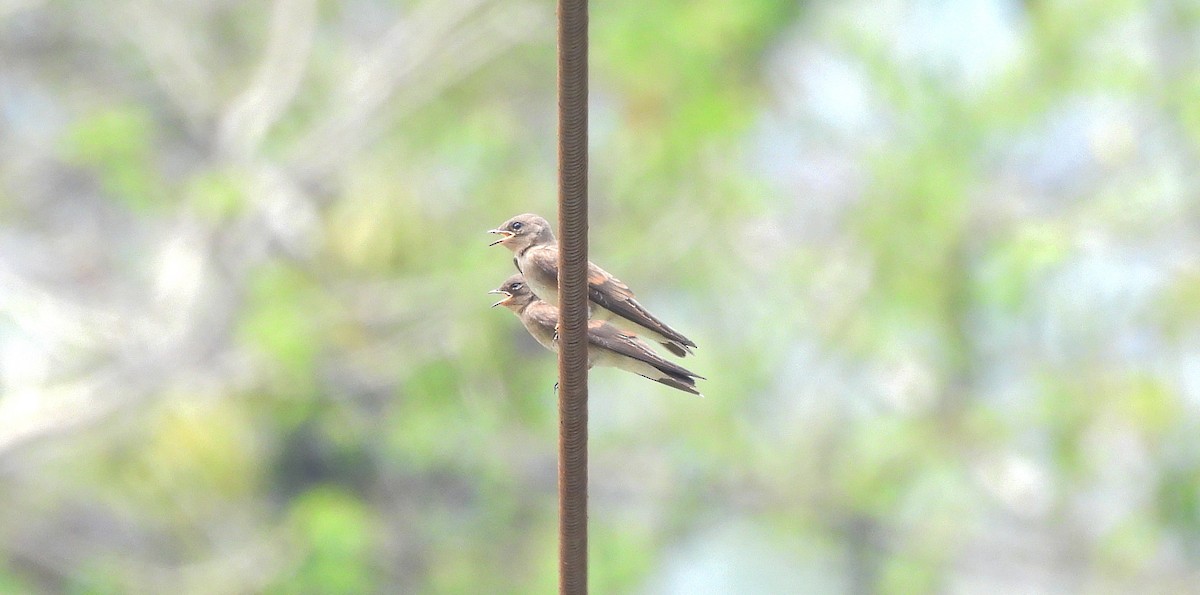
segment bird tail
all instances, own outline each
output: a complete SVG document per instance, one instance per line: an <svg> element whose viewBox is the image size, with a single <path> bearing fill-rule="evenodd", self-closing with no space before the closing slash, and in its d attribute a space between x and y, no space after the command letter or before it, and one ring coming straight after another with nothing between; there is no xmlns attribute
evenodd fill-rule
<svg viewBox="0 0 1200 595"><path fill-rule="evenodd" d="M594 308L593 319L605 320L622 329L635 334L642 338L651 340L660 344L678 358L694 354L695 343L654 317L634 300L623 304L623 309L619 312L600 307ZM641 315L640 319L651 326L639 322L632 317L635 313Z"/></svg>
<svg viewBox="0 0 1200 595"><path fill-rule="evenodd" d="M622 331L607 322L593 321L589 323L589 341L593 348L589 352L594 358L594 364L617 367L679 390L693 394L700 395L696 389L695 380L702 377L679 365L665 359L633 334Z"/></svg>
<svg viewBox="0 0 1200 595"><path fill-rule="evenodd" d="M702 397L704 396L697 390L695 383L694 378L685 376L677 376L668 374L658 378L650 378L657 382L682 391Z"/></svg>
<svg viewBox="0 0 1200 595"><path fill-rule="evenodd" d="M694 353L691 347L682 343L670 340L663 340L659 343L674 355L677 357L685 357L688 355L693 355Z"/></svg>
<svg viewBox="0 0 1200 595"><path fill-rule="evenodd" d="M679 390L700 396L704 396L697 389L695 380L704 378L674 363L656 356L652 356L640 360L630 359L621 367L654 381Z"/></svg>

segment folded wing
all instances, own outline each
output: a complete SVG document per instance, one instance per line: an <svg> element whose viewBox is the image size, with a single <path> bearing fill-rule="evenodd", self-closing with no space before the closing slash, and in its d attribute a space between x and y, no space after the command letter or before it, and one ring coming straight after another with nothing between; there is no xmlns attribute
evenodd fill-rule
<svg viewBox="0 0 1200 595"><path fill-rule="evenodd" d="M590 321L589 326L588 339L592 346L609 352L608 358L613 366L633 372L650 379L683 391L698 395L700 394L695 385L695 379L702 377L672 362L665 360L634 335L603 321Z"/></svg>

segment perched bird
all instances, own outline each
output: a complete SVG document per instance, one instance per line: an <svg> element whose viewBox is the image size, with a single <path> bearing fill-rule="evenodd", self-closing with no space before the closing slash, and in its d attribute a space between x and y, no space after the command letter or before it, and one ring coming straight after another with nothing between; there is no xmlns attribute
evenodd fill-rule
<svg viewBox="0 0 1200 595"><path fill-rule="evenodd" d="M588 324L588 367L604 366L617 368L631 372L679 390L701 396L696 387L695 380L702 377L661 357L635 335L620 329L605 321L591 320ZM522 275L516 274L509 278L498 288L488 293L505 295L503 299L492 306L502 305L515 313L528 331L540 344L553 351L557 351L558 308L540 299L529 287Z"/></svg>
<svg viewBox="0 0 1200 595"><path fill-rule="evenodd" d="M681 357L692 353L695 343L650 314L636 299L629 287L589 261L587 278L592 319L607 320L621 328L660 343L675 355ZM502 244L515 253L514 263L539 298L552 304L558 304L558 246L548 220L533 214L523 214L510 219L498 228L488 232L503 236L490 245Z"/></svg>

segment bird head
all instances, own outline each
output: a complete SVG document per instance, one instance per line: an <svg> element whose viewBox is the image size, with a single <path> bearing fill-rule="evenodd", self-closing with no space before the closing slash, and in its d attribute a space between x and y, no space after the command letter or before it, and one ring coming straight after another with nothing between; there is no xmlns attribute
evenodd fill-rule
<svg viewBox="0 0 1200 595"><path fill-rule="evenodd" d="M492 290L488 294L500 294L506 296L491 306L503 306L515 312L519 312L530 303L537 299L536 295L530 290L522 275L514 274L496 289Z"/></svg>
<svg viewBox="0 0 1200 595"><path fill-rule="evenodd" d="M518 252L526 247L554 242L554 236L549 222L544 218L534 214L527 213L513 217L505 222L499 227L488 232L502 237L489 245L501 244L513 251Z"/></svg>

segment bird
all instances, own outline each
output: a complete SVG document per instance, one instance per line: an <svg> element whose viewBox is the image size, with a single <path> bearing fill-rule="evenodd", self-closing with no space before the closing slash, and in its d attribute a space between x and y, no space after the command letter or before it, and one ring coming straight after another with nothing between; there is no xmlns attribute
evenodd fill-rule
<svg viewBox="0 0 1200 595"><path fill-rule="evenodd" d="M663 358L634 334L623 330L606 321L590 320L587 327L588 350L588 368L599 366L613 367L634 373L667 386L702 397L694 381L703 377ZM488 294L503 294L504 298L494 303L492 307L503 306L516 314L529 333L542 345L552 351L558 352L558 308L538 297L521 274L514 274Z"/></svg>
<svg viewBox="0 0 1200 595"><path fill-rule="evenodd" d="M609 321L618 327L659 343L680 358L694 353L695 343L654 316L641 305L627 285L589 261L587 272L589 299L592 319ZM503 245L514 252L514 264L539 298L552 304L558 304L558 246L549 222L536 214L527 213L513 217L488 233L503 236L489 245Z"/></svg>

